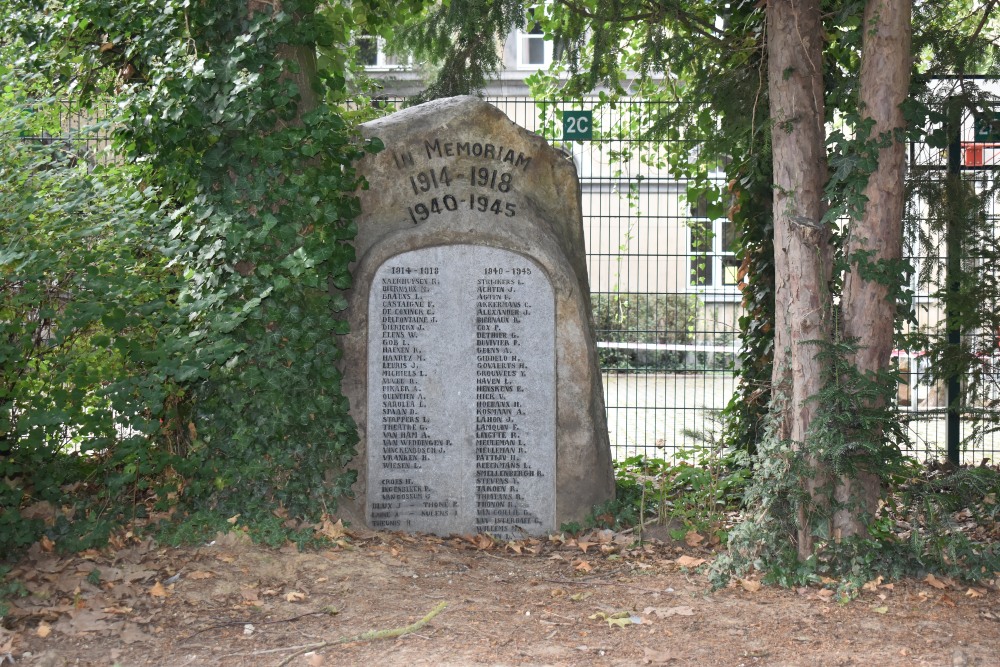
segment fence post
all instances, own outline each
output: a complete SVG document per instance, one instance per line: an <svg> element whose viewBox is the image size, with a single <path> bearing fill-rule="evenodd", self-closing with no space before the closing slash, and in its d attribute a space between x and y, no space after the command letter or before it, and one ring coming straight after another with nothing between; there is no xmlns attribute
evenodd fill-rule
<svg viewBox="0 0 1000 667"><path fill-rule="evenodd" d="M946 310L946 327L949 346L956 350L961 344L961 332L960 317L955 303L960 289L961 259L962 244L954 217L947 214L945 231L946 253L946 284L951 297ZM947 378L947 457L950 462L957 465L960 459L960 397L961 389L960 378L955 370ZM949 145L947 179L961 179L962 155L961 144L962 118L961 109L956 107L956 99L950 98L950 121L956 124L951 128L952 138Z"/></svg>

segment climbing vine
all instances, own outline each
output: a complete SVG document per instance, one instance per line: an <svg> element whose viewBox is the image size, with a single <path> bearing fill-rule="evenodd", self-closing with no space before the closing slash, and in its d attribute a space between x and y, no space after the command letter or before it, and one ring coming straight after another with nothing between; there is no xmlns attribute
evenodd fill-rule
<svg viewBox="0 0 1000 667"><path fill-rule="evenodd" d="M145 447L125 448L112 459L117 470L133 470L143 493L152 489L162 506L175 504L220 515L270 516L272 511L310 518L332 509L354 479L343 468L353 454L357 437L340 384L338 335L346 331L336 312L347 306L338 290L349 287L359 181L352 166L366 151L379 148L353 135L348 111L336 105L347 99L344 75L317 73L314 57L317 45L332 51L350 39L351 9L318 11L318 3L307 0L194 3L170 0L118 9L87 0L76 0L45 11L19 1L1 25L5 37L31 46L15 64L13 75L33 67L50 91L70 96L80 107L114 98L116 159L127 164L135 196L151 196L159 213L141 233L148 252L161 259L156 330L154 350L144 360L144 377L155 378L160 394L145 396L144 409L158 428L148 434ZM31 392L18 397L19 406L38 399ZM24 442L16 437L10 448L21 452ZM49 442L49 454L56 455L59 447Z"/></svg>

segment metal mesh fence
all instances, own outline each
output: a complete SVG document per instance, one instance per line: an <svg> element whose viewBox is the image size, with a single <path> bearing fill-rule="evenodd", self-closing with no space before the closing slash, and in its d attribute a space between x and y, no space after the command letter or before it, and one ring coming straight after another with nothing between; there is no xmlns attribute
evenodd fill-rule
<svg viewBox="0 0 1000 667"><path fill-rule="evenodd" d="M668 167L667 155L689 155L697 148L693 142L642 139L650 124L670 122L672 105L639 100L599 110L590 102L536 102L520 98L487 99L520 125L541 135L573 157L580 175L592 303L602 367L609 427L614 456L621 459L639 454L670 458L701 447L719 436L718 414L735 390L734 366L741 301L735 278L736 265L729 222L699 216L698 206L687 201L688 179ZM583 142L561 142L562 127L555 116L557 111L584 109L593 111L594 138Z"/></svg>
<svg viewBox="0 0 1000 667"><path fill-rule="evenodd" d="M98 109L85 113L77 112L61 107L58 116L59 131L31 134L21 133L16 139L23 142L43 147L71 164L80 164L92 169L99 164L107 164L116 158L110 149L113 129L106 112ZM30 109L24 111L31 113Z"/></svg>
<svg viewBox="0 0 1000 667"><path fill-rule="evenodd" d="M696 202L687 201L688 177L668 167L667 154L674 160L697 149L693 142L644 139L642 130L655 121L661 126L671 118L670 104L635 100L607 110L587 101L538 102L523 97L487 98L517 124L539 134L572 157L580 174L589 275L613 452L617 460L640 454L667 458L685 456L720 436L719 412L732 397L736 384L733 366L739 342L738 321L742 308L735 278L737 263L731 249L732 229L727 221L706 218ZM949 248L965 265L988 269L1000 236L994 188L1000 157L1000 142L977 139L974 118L968 117L950 152L919 145L911 146L908 177L915 185L906 223L908 257L918 272L913 282L918 329L933 339L947 336L946 313L936 295L947 286ZM953 382L932 373L926 349L897 349L901 380L898 392L899 409L910 430L916 457L930 459L957 450L965 463L998 456L996 422L1000 413L1000 360L997 331L965 331L957 344L981 360L974 377L953 378ZM931 211L920 184L938 184L955 172L978 193L986 193L985 217L992 227L980 241L952 239L952 246L929 222ZM23 137L26 141L63 142L89 163L107 162L110 130L98 117L65 116L62 137ZM595 134L588 141L561 141L562 129L556 111L591 109ZM386 113L403 100L381 100ZM1000 312L1000 303L986 305Z"/></svg>
<svg viewBox="0 0 1000 667"><path fill-rule="evenodd" d="M989 458L996 462L1000 448L1000 342L997 264L1000 258L1000 227L997 206L997 177L1000 173L1000 134L977 127L977 118L983 114L965 109L947 149L921 144L911 145L908 181L912 190L905 227L906 253L915 271L911 286L914 296L916 321L908 330L925 335L928 349L902 349L897 351L902 379L899 394L899 411L908 424L916 456L923 459L949 458L970 465ZM949 370L955 359L964 362Z"/></svg>

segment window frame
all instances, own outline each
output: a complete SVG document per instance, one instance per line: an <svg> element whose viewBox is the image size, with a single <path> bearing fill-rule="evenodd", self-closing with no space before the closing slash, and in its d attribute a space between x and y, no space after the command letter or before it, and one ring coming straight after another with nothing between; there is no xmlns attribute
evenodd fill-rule
<svg viewBox="0 0 1000 667"><path fill-rule="evenodd" d="M724 248L727 224L735 235L734 223L725 217L714 219L702 216L692 215L687 221L686 255L687 259L686 267L688 288L697 293L738 296L740 292L738 279L731 282L725 282L730 269L738 273L740 265L734 250ZM711 278L710 282L698 282L696 260L704 258ZM695 247L695 243L699 241L697 232L706 228L711 230L711 239L704 249Z"/></svg>
<svg viewBox="0 0 1000 667"><path fill-rule="evenodd" d="M546 40L538 22L533 21L533 16L529 14L525 28L532 26L530 30L522 29L515 30L516 54L516 70L538 70L547 68L552 64L554 52L552 40ZM530 56L530 48L528 44L528 40L541 41L543 45L543 52L542 63L532 63L526 61Z"/></svg>
<svg viewBox="0 0 1000 667"><path fill-rule="evenodd" d="M408 56L401 56L388 54L385 50L385 42L384 38L378 36L366 34L361 34L354 38L355 45L360 49L362 48L360 42L363 40L375 40L376 43L375 64L363 63L365 70L371 72L402 71L412 69L412 59Z"/></svg>

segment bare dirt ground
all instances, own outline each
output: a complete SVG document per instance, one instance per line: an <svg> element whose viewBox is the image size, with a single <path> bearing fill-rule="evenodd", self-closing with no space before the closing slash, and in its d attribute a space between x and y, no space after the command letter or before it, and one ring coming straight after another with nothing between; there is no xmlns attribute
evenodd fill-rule
<svg viewBox="0 0 1000 667"><path fill-rule="evenodd" d="M890 584L871 582L861 596L844 604L829 588L773 589L747 579L715 593L696 566L713 552L682 542L649 540L637 545L632 535L597 532L581 537L498 544L484 538L443 538L367 532L343 536L338 523L326 525L337 546L300 554L293 545L277 551L252 545L236 530L200 548L165 548L148 541L113 550L59 557L48 544L37 544L12 573L31 594L12 600L0 634L0 663L57 667L73 665L170 666L494 665L668 665L729 666L774 665L903 665L936 666L1000 665L1000 579L974 585L933 577Z"/></svg>

